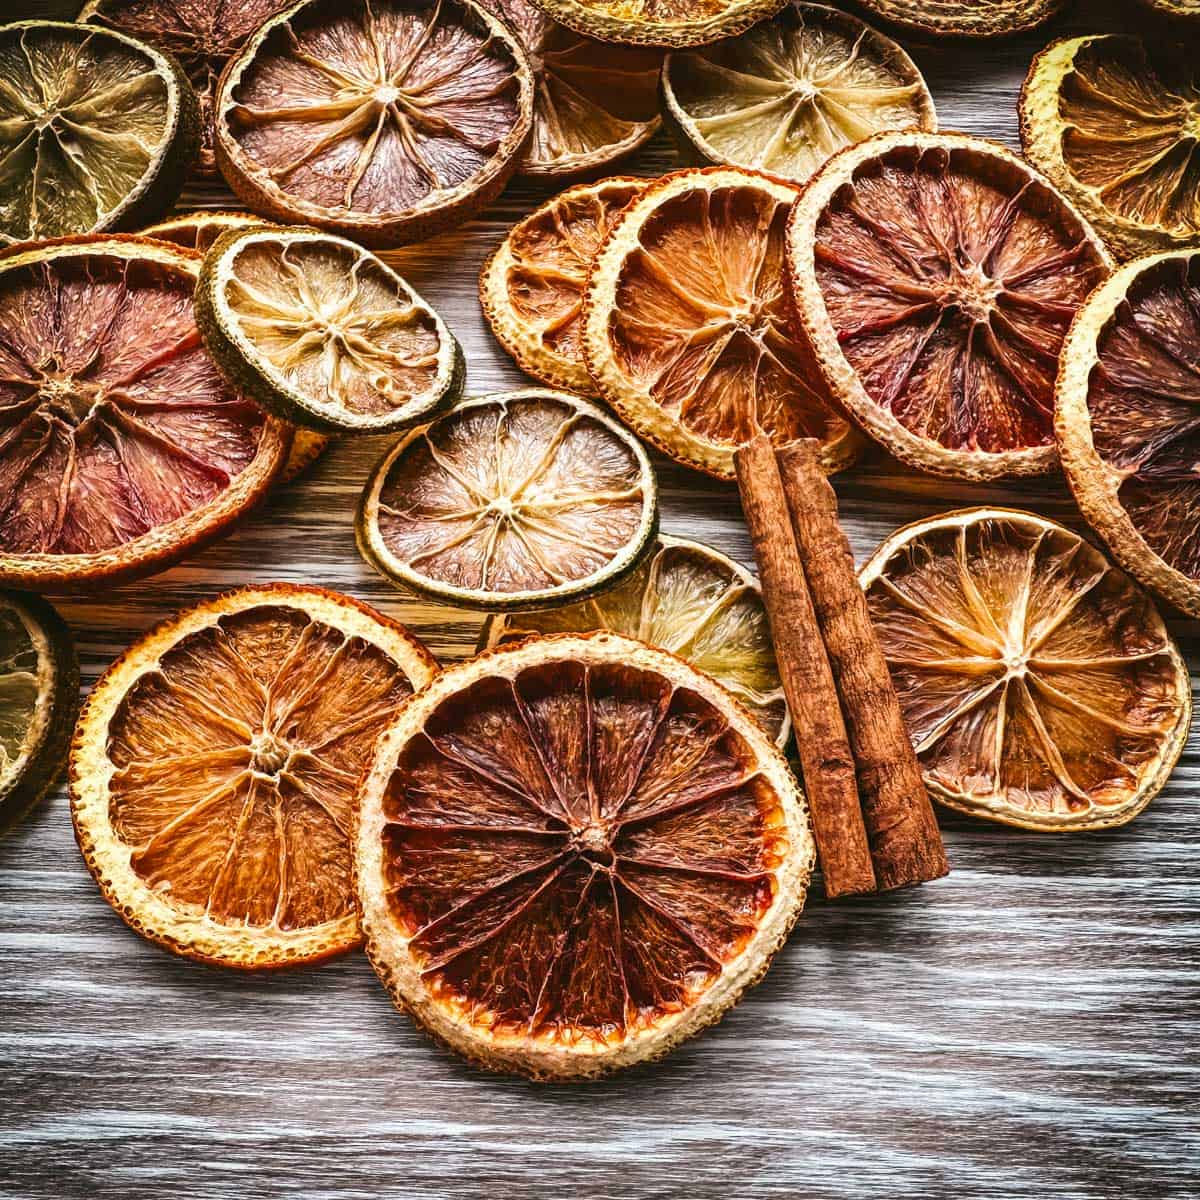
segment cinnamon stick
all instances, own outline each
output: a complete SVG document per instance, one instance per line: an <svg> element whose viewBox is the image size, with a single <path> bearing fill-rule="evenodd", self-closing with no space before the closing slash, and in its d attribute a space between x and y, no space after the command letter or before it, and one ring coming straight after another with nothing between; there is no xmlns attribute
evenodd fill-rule
<svg viewBox="0 0 1200 1200"><path fill-rule="evenodd" d="M872 624L865 595L859 585L851 548L839 524L836 494L818 465L818 442L806 438L780 449L777 456L790 514L790 522L837 687L856 764L858 788L878 887L887 890L938 878L949 871L940 832L904 722L890 673Z"/></svg>
<svg viewBox="0 0 1200 1200"><path fill-rule="evenodd" d="M752 542L781 677L792 716L826 894L831 898L874 891L876 882L855 780L855 768L833 678L791 528L785 493L771 441L761 434L735 451L734 459L744 512Z"/></svg>

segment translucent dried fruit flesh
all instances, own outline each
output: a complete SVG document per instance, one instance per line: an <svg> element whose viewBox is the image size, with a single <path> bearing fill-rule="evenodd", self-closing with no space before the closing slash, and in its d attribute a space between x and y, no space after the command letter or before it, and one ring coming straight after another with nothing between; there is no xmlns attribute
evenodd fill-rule
<svg viewBox="0 0 1200 1200"><path fill-rule="evenodd" d="M39 710L39 701L45 703L40 657L32 633L18 611L4 606L0 611L0 796L7 792L19 775L30 752L37 740L39 723L49 714Z"/></svg>
<svg viewBox="0 0 1200 1200"><path fill-rule="evenodd" d="M707 159L761 170L803 182L836 151L881 130L909 127L934 128L933 102L916 66L897 44L850 16L819 5L790 3L774 18L734 38L700 49L672 54L665 63L665 97L685 135Z"/></svg>
<svg viewBox="0 0 1200 1200"><path fill-rule="evenodd" d="M778 10L782 0L538 0L538 4L552 17L584 34L615 43L672 46L703 44L735 34Z"/></svg>
<svg viewBox="0 0 1200 1200"><path fill-rule="evenodd" d="M1064 829L1116 824L1132 818L1160 788L1182 747L1190 712L1187 672L1148 597L1077 535L1054 523L1020 513L977 510L920 523L887 541L862 574L871 612L927 782L938 799L976 814L1035 828Z"/></svg>
<svg viewBox="0 0 1200 1200"><path fill-rule="evenodd" d="M1030 29L1048 20L1063 5L1063 0L859 0L862 7L884 19L909 28L930 33L982 37L1001 36Z"/></svg>

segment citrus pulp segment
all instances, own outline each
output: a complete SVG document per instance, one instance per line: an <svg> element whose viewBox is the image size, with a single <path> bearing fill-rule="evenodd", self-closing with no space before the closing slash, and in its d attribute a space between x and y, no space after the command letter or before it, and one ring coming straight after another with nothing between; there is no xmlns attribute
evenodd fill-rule
<svg viewBox="0 0 1200 1200"><path fill-rule="evenodd" d="M216 160L231 187L249 207L289 223L311 223L371 245L393 245L424 238L460 223L497 196L517 166L532 128L533 81L527 58L507 25L470 0L307 0L265 23L226 67L213 113Z"/></svg>
<svg viewBox="0 0 1200 1200"><path fill-rule="evenodd" d="M356 785L377 736L411 694L431 679L437 665L424 646L401 625L348 597L319 588L279 584L241 589L187 610L150 631L110 667L92 692L80 719L71 755L70 791L76 835L85 860L107 900L136 931L179 954L241 969L267 968L326 957L359 943L350 840Z"/></svg>
<svg viewBox="0 0 1200 1200"><path fill-rule="evenodd" d="M1064 0L856 0L861 7L892 24L910 32L933 35L981 38L1005 36L1030 30L1046 22L1063 7Z"/></svg>
<svg viewBox="0 0 1200 1200"><path fill-rule="evenodd" d="M383 456L365 487L357 521L358 546L369 563L391 580L442 602L484 609L542 607L590 595L614 584L648 552L657 526L657 489L647 456L637 440L596 407L570 394L535 388L467 400L435 422L408 432Z"/></svg>
<svg viewBox="0 0 1200 1200"><path fill-rule="evenodd" d="M823 5L790 1L772 20L753 27L739 36L707 47L669 53L663 65L663 100L670 121L689 146L710 162L743 166L803 183L836 151L881 130L908 127L936 129L933 101L917 67L901 47L856 18Z"/></svg>
<svg viewBox="0 0 1200 1200"><path fill-rule="evenodd" d="M383 734L362 787L355 843L356 876L369 957L395 1001L433 1034L483 1066L544 1078L590 1078L658 1056L716 1019L763 973L801 909L814 855L803 798L781 755L752 718L714 681L668 653L609 633L536 639L459 664L435 679Z"/></svg>
<svg viewBox="0 0 1200 1200"><path fill-rule="evenodd" d="M701 45L734 35L777 12L785 0L536 0L539 7L557 21L589 37L613 43L670 47Z"/></svg>
<svg viewBox="0 0 1200 1200"><path fill-rule="evenodd" d="M676 460L721 478L733 478L733 450L761 429L779 444L803 436L821 440L823 466L832 472L850 464L861 443L848 421L829 408L794 335L783 276L785 229L797 186L740 168L716 167L676 172L649 186L624 209L595 256L585 292L583 345L587 368L597 390L638 433Z"/></svg>
<svg viewBox="0 0 1200 1200"><path fill-rule="evenodd" d="M800 327L829 393L868 433L899 458L920 469L967 480L1043 473L1054 468L1053 390L1062 342L1077 308L1112 265L1103 245L1073 207L1016 156L989 142L960 135L901 132L876 136L835 156L809 184L791 216L788 232L789 276Z"/></svg>
<svg viewBox="0 0 1200 1200"><path fill-rule="evenodd" d="M975 815L1031 829L1061 831L1107 827L1130 821L1159 792L1182 750L1191 717L1188 671L1149 598L1087 542L1055 522L1011 509L972 509L923 520L888 537L859 575L927 784L936 800Z"/></svg>

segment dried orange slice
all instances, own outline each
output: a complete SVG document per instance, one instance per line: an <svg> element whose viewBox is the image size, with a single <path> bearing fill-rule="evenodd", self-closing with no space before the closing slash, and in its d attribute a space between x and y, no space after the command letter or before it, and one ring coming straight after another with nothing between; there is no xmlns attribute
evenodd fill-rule
<svg viewBox="0 0 1200 1200"><path fill-rule="evenodd" d="M668 653L609 633L536 639L454 666L411 702L381 738L361 791L354 861L369 957L396 1003L447 1044L485 1067L549 1079L592 1077L658 1056L720 1017L765 970L801 909L814 855L803 798L780 753L752 718L716 682Z"/></svg>
<svg viewBox="0 0 1200 1200"><path fill-rule="evenodd" d="M514 225L485 265L480 276L480 298L485 317L498 341L525 372L548 385L586 394L593 388L582 357L582 304L587 275L594 254L626 204L647 185L645 180L618 176L596 183L578 185L556 195Z"/></svg>
<svg viewBox="0 0 1200 1200"><path fill-rule="evenodd" d="M118 33L50 22L23 22L0 27L0 245L136 226L161 214L177 197L199 146L198 101L177 62L149 46Z"/></svg>
<svg viewBox="0 0 1200 1200"><path fill-rule="evenodd" d="M250 208L289 223L312 223L370 245L392 245L424 238L463 222L498 195L518 164L531 129L533 86L529 62L508 26L470 0L307 0L263 24L223 73L214 112L214 143L217 162L231 187Z"/></svg>
<svg viewBox="0 0 1200 1200"><path fill-rule="evenodd" d="M821 439L824 468L838 471L854 459L862 443L848 421L829 408L793 334L783 276L785 230L788 212L799 191L794 185L738 168L705 168L669 174L638 195L622 213L594 259L584 297L584 354L595 388L638 433L676 460L721 478L733 478L733 449L761 429L777 442L812 436Z"/></svg>
<svg viewBox="0 0 1200 1200"><path fill-rule="evenodd" d="M929 130L937 128L933 102L918 68L898 44L852 16L822 5L790 1L773 20L755 26L739 36L704 48L670 53L663 64L663 101L671 125L687 146L709 162L747 167L804 182L834 153L881 130L914 127Z"/></svg>
<svg viewBox="0 0 1200 1200"><path fill-rule="evenodd" d="M73 590L145 575L166 566L220 533L264 494L287 456L291 431L228 388L202 346L191 308L200 255L149 239L109 235L39 245L0 260L0 583L38 590Z"/></svg>
<svg viewBox="0 0 1200 1200"><path fill-rule="evenodd" d="M187 610L149 632L110 667L92 692L77 727L70 772L72 814L79 846L106 899L136 931L180 955L255 970L324 958L360 942L349 836L358 779L379 734L414 690L425 685L437 670L431 654L405 627L348 597L319 588L281 584L241 589Z"/></svg>
<svg viewBox="0 0 1200 1200"><path fill-rule="evenodd" d="M1076 204L1118 255L1126 257L1200 242L1200 74L1193 54L1184 49L1149 45L1132 36L1100 35L1059 40L1035 58L1022 90L1020 106L1022 140L1027 156Z"/></svg>
<svg viewBox="0 0 1200 1200"><path fill-rule="evenodd" d="M606 630L664 648L710 675L735 695L780 748L788 742L791 725L758 581L749 571L709 545L660 533L651 554L621 583L598 596L570 605L528 613L495 615L486 621L480 637L480 650L522 641L529 636Z"/></svg>
<svg viewBox="0 0 1200 1200"><path fill-rule="evenodd" d="M861 7L893 25L910 32L933 35L979 38L1006 36L1030 30L1046 22L1062 8L1065 0L856 0Z"/></svg>
<svg viewBox="0 0 1200 1200"><path fill-rule="evenodd" d="M982 508L947 514L904 527L885 541L860 574L927 786L938 801L971 814L1030 829L1064 831L1117 826L1135 817L1161 789L1183 748L1191 716L1190 684L1186 667L1148 597L1081 537L1054 522L1024 512Z"/></svg>
<svg viewBox="0 0 1200 1200"><path fill-rule="evenodd" d="M535 0L550 17L582 34L608 42L636 45L671 46L701 45L734 35L775 13L786 0Z"/></svg>
<svg viewBox="0 0 1200 1200"><path fill-rule="evenodd" d="M1054 468L1053 391L1061 344L1075 311L1112 265L1102 244L1073 207L1020 159L995 144L964 136L899 132L878 135L835 156L810 183L792 215L788 231L789 274L799 322L829 392L868 433L899 458L920 469L967 480L1043 473Z"/></svg>
<svg viewBox="0 0 1200 1200"><path fill-rule="evenodd" d="M410 431L380 460L364 490L357 521L358 547L368 562L394 582L443 602L493 610L544 606L591 595L615 584L648 553L657 525L657 489L648 459L637 440L596 407L568 393L528 389L467 400L437 421Z"/></svg>
<svg viewBox="0 0 1200 1200"><path fill-rule="evenodd" d="M1093 293L1077 318L1066 343L1057 391L1056 430L1063 467L1083 517L1105 540L1115 557L1139 580L1185 612L1200 617L1200 325L1200 254L1199 250L1148 257L1125 265Z"/></svg>

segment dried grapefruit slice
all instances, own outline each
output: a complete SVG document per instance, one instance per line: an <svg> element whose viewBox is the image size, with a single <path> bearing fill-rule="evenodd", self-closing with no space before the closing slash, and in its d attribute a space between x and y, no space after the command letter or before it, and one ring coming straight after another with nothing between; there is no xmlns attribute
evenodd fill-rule
<svg viewBox="0 0 1200 1200"><path fill-rule="evenodd" d="M837 155L814 177L792 214L788 232L789 274L800 325L830 393L868 433L903 461L923 470L969 480L1042 473L1054 469L1053 390L1062 339L1078 306L1111 267L1104 246L1070 204L1016 156L989 142L956 134L903 132L878 135Z"/></svg>
<svg viewBox="0 0 1200 1200"><path fill-rule="evenodd" d="M940 802L975 815L1030 829L1064 831L1120 825L1137 815L1163 786L1185 743L1191 707L1188 671L1149 598L1082 538L1054 522L1020 511L980 508L937 516L905 527L886 540L861 572L861 579L928 787Z"/></svg>
<svg viewBox="0 0 1200 1200"><path fill-rule="evenodd" d="M1118 255L1128 257L1200 242L1200 74L1193 54L1182 48L1148 45L1133 36L1099 35L1059 40L1036 57L1023 87L1020 104L1022 141L1028 158L1073 200Z"/></svg>
<svg viewBox="0 0 1200 1200"><path fill-rule="evenodd" d="M421 239L460 223L497 196L518 164L531 129L533 86L529 62L508 26L470 0L307 0L263 24L223 73L214 112L216 160L231 187L249 207L286 222L315 224L373 246Z"/></svg>
<svg viewBox="0 0 1200 1200"><path fill-rule="evenodd" d="M75 832L85 859L107 900L136 931L179 954L234 967L257 969L325 958L360 942L349 837L356 785L377 736L412 692L426 684L437 669L431 654L405 627L348 597L318 588L279 584L236 591L188 610L154 628L111 666L92 691L78 725L71 757L70 791Z"/></svg>
<svg viewBox="0 0 1200 1200"><path fill-rule="evenodd" d="M594 254L626 204L647 185L645 180L628 177L616 177L567 189L515 224L484 266L479 282L482 309L496 338L524 371L548 385L586 394L593 390L583 359L582 336L582 304L587 275Z"/></svg>
<svg viewBox="0 0 1200 1200"><path fill-rule="evenodd" d="M227 388L201 343L191 304L200 255L149 239L109 235L39 245L0 260L0 583L39 590L74 590L150 574L218 534L265 493L287 455L291 431Z"/></svg>
<svg viewBox="0 0 1200 1200"><path fill-rule="evenodd" d="M829 408L793 334L783 277L784 237L788 211L798 194L796 186L742 169L719 167L683 171L667 176L643 191L625 208L594 259L584 298L584 355L596 389L638 433L677 460L721 478L733 478L733 449L761 429L777 442L809 436L822 440L822 462L829 471L851 463L862 443L848 421Z"/></svg>
<svg viewBox="0 0 1200 1200"><path fill-rule="evenodd" d="M856 18L823 5L790 1L774 19L712 46L668 54L663 67L663 100L671 125L691 149L710 162L747 167L802 182L808 179L833 153L880 130L914 127L930 131L937 127L933 101L918 69L901 46Z"/></svg>
<svg viewBox="0 0 1200 1200"><path fill-rule="evenodd" d="M357 521L358 546L368 562L392 581L444 602L494 610L553 605L599 592L633 569L650 548L657 525L657 489L648 459L638 441L596 407L567 393L528 389L467 400L437 421L409 432L382 458L365 487Z"/></svg>
<svg viewBox="0 0 1200 1200"><path fill-rule="evenodd" d="M69 24L27 21L0 27L0 245L130 227L158 216L172 204L199 149L197 99L177 63L153 48L121 34Z"/></svg>
<svg viewBox="0 0 1200 1200"><path fill-rule="evenodd" d="M677 46L703 45L738 33L778 11L786 0L534 0L549 16L582 34L608 42L634 45Z"/></svg>
<svg viewBox="0 0 1200 1200"><path fill-rule="evenodd" d="M803 798L780 753L751 717L714 681L666 652L608 633L535 639L456 665L415 698L381 738L363 786L355 843L356 874L369 957L395 1001L435 1035L483 1066L543 1078L592 1077L660 1055L718 1018L763 973L801 910L814 855Z"/></svg>
<svg viewBox="0 0 1200 1200"><path fill-rule="evenodd" d="M1062 8L1065 0L856 0L860 6L891 24L910 32L933 35L979 38L1006 36L1030 30L1046 22Z"/></svg>
<svg viewBox="0 0 1200 1200"><path fill-rule="evenodd" d="M661 533L650 555L621 583L600 595L575 604L530 613L494 615L485 622L480 641L480 650L522 641L529 636L606 630L664 648L715 678L745 706L780 748L787 743L791 727L758 580L750 572L709 545Z"/></svg>

